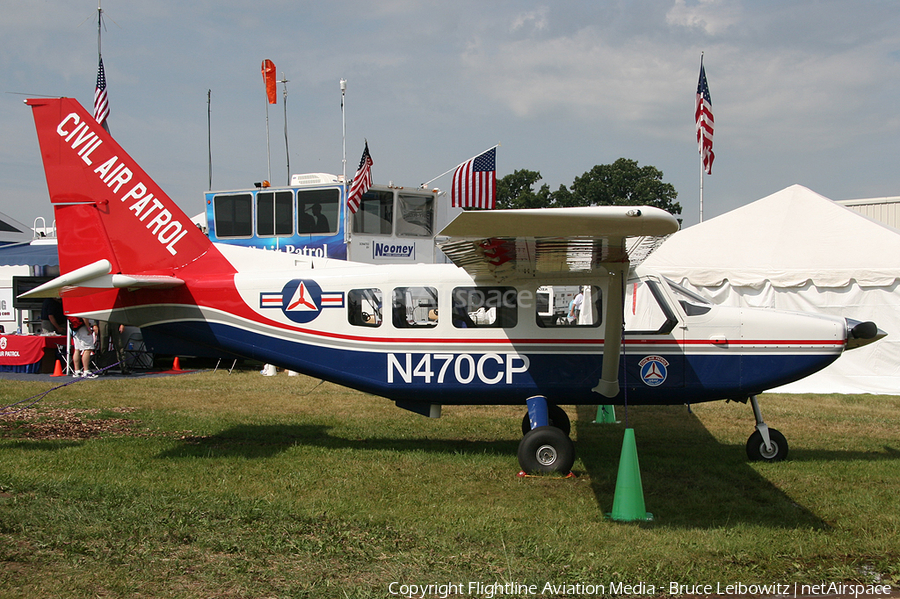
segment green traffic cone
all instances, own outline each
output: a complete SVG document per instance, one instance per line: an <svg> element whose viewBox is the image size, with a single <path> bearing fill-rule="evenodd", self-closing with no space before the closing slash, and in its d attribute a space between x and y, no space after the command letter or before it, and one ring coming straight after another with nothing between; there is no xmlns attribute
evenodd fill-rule
<svg viewBox="0 0 900 599"><path fill-rule="evenodd" d="M611 405L599 405L594 423L616 424L615 406Z"/></svg>
<svg viewBox="0 0 900 599"><path fill-rule="evenodd" d="M617 521L647 521L652 520L653 516L645 510L645 506L634 434L634 430L630 428L625 430L612 511L610 518Z"/></svg>

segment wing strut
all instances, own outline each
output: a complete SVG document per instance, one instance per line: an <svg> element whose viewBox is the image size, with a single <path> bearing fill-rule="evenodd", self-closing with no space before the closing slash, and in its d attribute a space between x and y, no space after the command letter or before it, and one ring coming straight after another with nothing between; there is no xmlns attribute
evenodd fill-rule
<svg viewBox="0 0 900 599"><path fill-rule="evenodd" d="M608 290L606 301L605 327L601 378L596 386L592 390L607 398L612 398L619 394L618 374L622 341L624 286L629 264L626 262L617 266L616 270L610 270Z"/></svg>

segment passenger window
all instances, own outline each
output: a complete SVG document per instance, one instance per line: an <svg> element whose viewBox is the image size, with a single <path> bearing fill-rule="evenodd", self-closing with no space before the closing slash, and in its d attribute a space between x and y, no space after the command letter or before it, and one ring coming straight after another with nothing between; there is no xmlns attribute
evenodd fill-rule
<svg viewBox="0 0 900 599"><path fill-rule="evenodd" d="M453 326L457 328L479 328L483 327L504 328L515 327L517 322L517 297L515 287L459 287L452 290L453 308L451 318Z"/></svg>
<svg viewBox="0 0 900 599"><path fill-rule="evenodd" d="M361 198L360 209L352 216L353 222L353 232L376 235L390 235L392 231L393 211L393 192L376 190L370 190Z"/></svg>
<svg viewBox="0 0 900 599"><path fill-rule="evenodd" d="M289 236L293 234L293 191L275 191L257 192L257 236L261 237L282 236Z"/></svg>
<svg viewBox="0 0 900 599"><path fill-rule="evenodd" d="M350 324L357 326L380 327L382 320L382 294L381 289L353 289L348 292L348 319Z"/></svg>
<svg viewBox="0 0 900 599"><path fill-rule="evenodd" d="M624 309L625 334L668 334L678 322L662 293L654 281L641 280L629 282L626 286L626 293Z"/></svg>
<svg viewBox="0 0 900 599"><path fill-rule="evenodd" d="M338 223L340 190L334 188L324 189L302 190L297 192L298 208L298 233L305 234L317 234L333 233L337 231Z"/></svg>
<svg viewBox="0 0 900 599"><path fill-rule="evenodd" d="M218 195L214 197L215 220L215 235L220 238L241 237L251 237L253 232L252 225L252 195L246 192L245 194L223 195Z"/></svg>
<svg viewBox="0 0 900 599"><path fill-rule="evenodd" d="M539 287L536 293L536 321L539 327L543 328L580 326L597 327L602 323L602 293L599 287L591 285L555 285Z"/></svg>
<svg viewBox="0 0 900 599"><path fill-rule="evenodd" d="M430 287L400 287L393 290L393 302L392 319L394 327L400 328L433 327L437 325L438 319L437 289Z"/></svg>

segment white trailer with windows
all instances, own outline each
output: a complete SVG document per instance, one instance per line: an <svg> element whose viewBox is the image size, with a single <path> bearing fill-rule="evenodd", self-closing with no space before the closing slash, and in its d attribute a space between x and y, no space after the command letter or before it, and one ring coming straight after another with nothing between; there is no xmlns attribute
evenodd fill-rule
<svg viewBox="0 0 900 599"><path fill-rule="evenodd" d="M346 207L346 189L339 176L321 173L292 175L291 185L283 188L260 187L246 190L205 192L207 234L213 242L279 251L307 256L343 259L367 263L429 263L446 261L434 242L436 234L462 210L450 207L445 194L439 190L389 185L374 185L363 195L358 212L352 214Z"/></svg>

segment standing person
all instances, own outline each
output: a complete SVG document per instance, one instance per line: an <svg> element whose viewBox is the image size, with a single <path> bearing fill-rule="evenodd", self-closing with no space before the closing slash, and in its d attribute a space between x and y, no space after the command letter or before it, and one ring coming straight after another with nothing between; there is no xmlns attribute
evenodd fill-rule
<svg viewBox="0 0 900 599"><path fill-rule="evenodd" d="M578 322L584 299L583 292L580 287L578 292L569 305L568 318L569 324L578 324Z"/></svg>
<svg viewBox="0 0 900 599"><path fill-rule="evenodd" d="M90 372L90 362L95 344L95 336L98 331L98 328L95 322L79 317L68 316L68 319L73 332L73 341L74 347L73 360L74 370L73 377L78 378L82 377L87 378L97 378L97 374Z"/></svg>
<svg viewBox="0 0 900 599"><path fill-rule="evenodd" d="M65 318L61 301L56 298L45 298L42 304L41 316L42 332L47 335L61 335L65 334Z"/></svg>
<svg viewBox="0 0 900 599"><path fill-rule="evenodd" d="M117 359L119 363L119 368L122 375L127 375L131 374L126 361L127 356L125 346L125 324L120 324L110 323L110 333Z"/></svg>
<svg viewBox="0 0 900 599"><path fill-rule="evenodd" d="M124 325L113 323L106 321L96 321L98 329L98 344L96 348L96 361L99 367L104 369L103 374L110 373L106 368L118 364L121 374L125 375L130 373L127 368L126 361L126 355L124 343ZM114 349L114 354L109 350L110 340Z"/></svg>

